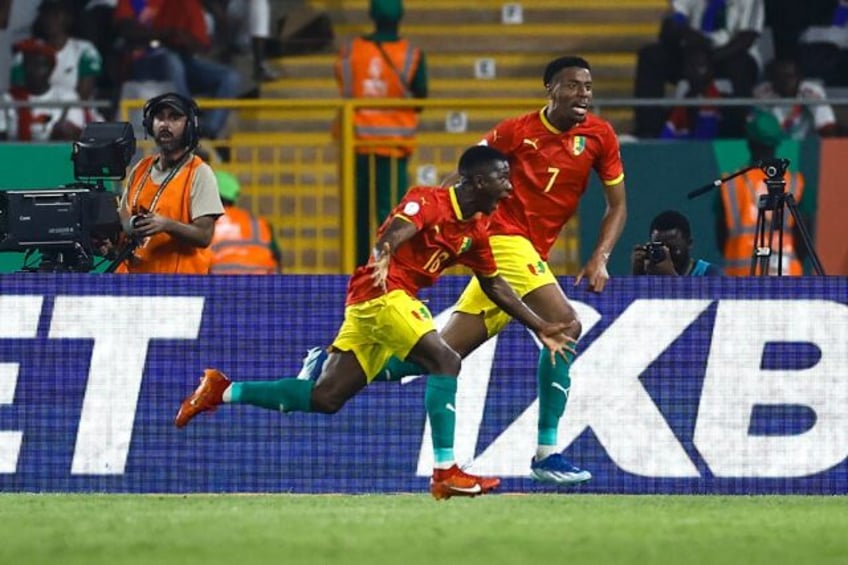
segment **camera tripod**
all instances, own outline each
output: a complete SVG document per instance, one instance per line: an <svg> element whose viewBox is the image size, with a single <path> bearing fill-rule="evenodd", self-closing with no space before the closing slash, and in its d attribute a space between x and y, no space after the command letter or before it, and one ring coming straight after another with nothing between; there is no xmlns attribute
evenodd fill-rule
<svg viewBox="0 0 848 565"><path fill-rule="evenodd" d="M799 211L793 194L786 192L784 176L790 163L788 159L766 159L732 173L728 176L717 179L711 183L688 193L688 198L693 199L753 169L760 168L766 176L765 183L767 192L759 196L757 207L757 215L754 244L751 255L750 276L765 276L769 274L769 269L774 253L776 260L777 276L783 275L785 214L787 207L798 228L798 233L807 251L816 274L821 275L825 274L819 258L813 246L812 239ZM777 247L775 252L773 246L777 234ZM770 221L766 215L771 212Z"/></svg>

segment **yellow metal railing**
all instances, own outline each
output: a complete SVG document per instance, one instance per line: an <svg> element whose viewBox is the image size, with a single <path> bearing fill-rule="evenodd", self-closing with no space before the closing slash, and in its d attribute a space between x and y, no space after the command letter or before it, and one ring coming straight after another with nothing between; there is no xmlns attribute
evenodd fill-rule
<svg viewBox="0 0 848 565"><path fill-rule="evenodd" d="M230 120L233 132L227 139L203 140L202 147L214 149L210 160L213 167L223 167L237 176L243 186L239 205L269 219L274 227L283 256L283 270L288 273L350 273L355 266L355 149L362 143L353 138L353 112L359 107L419 107L429 127L422 127L416 139L416 148L409 160L409 185L416 185L420 171L439 182L454 170L459 156L464 149L478 142L497 120L494 116L506 117L541 108L539 99L333 100L220 100L197 99L201 109L226 108L233 110ZM559 273L573 272L579 266L576 217L566 227L550 257L551 266ZM121 119L133 122L140 132L140 113L144 100L126 100L121 103ZM436 126L459 113L466 115L467 125L464 131L451 132ZM141 145L146 152L152 147L149 141Z"/></svg>

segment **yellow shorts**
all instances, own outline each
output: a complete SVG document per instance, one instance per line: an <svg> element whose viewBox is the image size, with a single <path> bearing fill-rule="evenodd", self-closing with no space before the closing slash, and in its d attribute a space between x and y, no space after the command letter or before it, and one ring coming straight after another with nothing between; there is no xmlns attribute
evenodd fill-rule
<svg viewBox="0 0 848 565"><path fill-rule="evenodd" d="M521 236L491 236L490 241L499 274L510 284L519 296L523 297L540 287L557 282L547 263L543 261L529 240ZM509 322L512 318L505 313L486 296L475 276L469 283L455 305L454 311L472 314L483 314L489 337L499 333Z"/></svg>
<svg viewBox="0 0 848 565"><path fill-rule="evenodd" d="M424 304L401 290L394 290L380 297L349 306L345 310L344 322L331 346L337 350L353 352L365 372L369 384L393 354L403 360L424 334L436 330L431 314Z"/></svg>

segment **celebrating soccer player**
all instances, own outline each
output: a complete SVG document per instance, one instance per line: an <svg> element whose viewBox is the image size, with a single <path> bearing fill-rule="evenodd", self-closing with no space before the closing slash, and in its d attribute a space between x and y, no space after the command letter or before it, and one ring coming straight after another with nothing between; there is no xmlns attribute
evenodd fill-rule
<svg viewBox="0 0 848 565"><path fill-rule="evenodd" d="M464 472L455 464L453 451L457 381L461 360L437 332L429 310L415 297L420 288L432 285L444 269L458 263L473 269L481 290L492 302L533 330L549 351L548 364L555 364L555 358L574 354L572 336L567 335L567 321L546 322L525 305L505 280L498 274L483 215L489 215L512 193L507 158L493 147L477 146L465 150L458 163L460 181L450 188L418 187L411 189L381 226L372 258L352 274L348 287L344 321L332 345L318 381L289 378L273 381L233 382L219 371L207 368L197 389L182 402L174 424L183 428L194 416L224 403L241 403L274 410L334 413L370 382L393 355L413 362L428 375L425 397L426 410L430 418L436 467L429 488L436 499L483 494L499 486L499 479L479 477Z"/></svg>

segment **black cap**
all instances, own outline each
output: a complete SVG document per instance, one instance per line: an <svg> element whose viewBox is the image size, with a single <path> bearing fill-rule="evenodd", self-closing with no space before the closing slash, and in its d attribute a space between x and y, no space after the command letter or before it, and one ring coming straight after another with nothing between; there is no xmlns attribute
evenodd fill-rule
<svg viewBox="0 0 848 565"><path fill-rule="evenodd" d="M184 98L174 93L167 93L161 97L151 109L151 111L154 115L163 106L168 106L183 115L188 116L189 114L189 109Z"/></svg>

